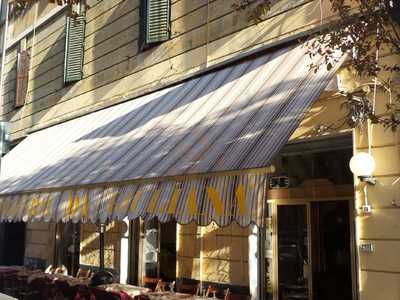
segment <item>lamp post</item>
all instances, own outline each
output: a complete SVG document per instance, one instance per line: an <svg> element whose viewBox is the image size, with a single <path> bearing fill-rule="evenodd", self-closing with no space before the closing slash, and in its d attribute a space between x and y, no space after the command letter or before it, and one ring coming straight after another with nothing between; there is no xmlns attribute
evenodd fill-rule
<svg viewBox="0 0 400 300"><path fill-rule="evenodd" d="M105 225L104 223L100 223L99 228L99 240L100 246L99 244L100 250L100 270L103 271L104 271L105 266L104 259L104 247L105 249L104 241Z"/></svg>
<svg viewBox="0 0 400 300"><path fill-rule="evenodd" d="M92 276L90 285L95 286L113 283L113 274L105 270L104 253L104 236L106 229L106 223L100 223L98 224L99 232L99 245L100 249L99 250L100 258L99 271L97 272Z"/></svg>
<svg viewBox="0 0 400 300"><path fill-rule="evenodd" d="M350 163L350 168L352 172L360 181L364 183L364 204L362 207L362 211L367 214L372 212L372 209L368 202L367 191L367 185L376 185L376 179L372 175L375 169L376 165L374 158L368 153L361 152L356 154L351 158Z"/></svg>

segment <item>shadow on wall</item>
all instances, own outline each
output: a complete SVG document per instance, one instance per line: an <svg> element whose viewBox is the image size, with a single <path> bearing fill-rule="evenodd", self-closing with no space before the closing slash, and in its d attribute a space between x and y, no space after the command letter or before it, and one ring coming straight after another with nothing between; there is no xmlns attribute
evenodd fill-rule
<svg viewBox="0 0 400 300"><path fill-rule="evenodd" d="M350 129L347 123L347 117L348 111L342 105L346 99L336 97L334 92L324 92L323 99L316 101L307 113L297 129L292 135L291 140L300 140L309 138L313 138L318 136L337 133L344 130ZM326 129L319 133L319 125ZM329 100L329 96L335 96L335 97Z"/></svg>
<svg viewBox="0 0 400 300"><path fill-rule="evenodd" d="M13 102L6 103L4 108L5 118L14 125L12 128L13 133L25 129L35 123L39 122L44 115L44 109L57 104L61 97L59 91L63 86L63 74L65 34L64 23L59 20L64 20L64 16L60 15L47 25L26 36L28 49L31 55L30 61L29 82L25 104L22 108L15 109L13 105L15 94L11 101ZM38 12L39 16L49 12L49 4L54 10L53 6L42 0L37 4L39 5ZM37 9L35 4L31 9ZM13 89L15 93L15 82ZM34 40L35 44L31 47Z"/></svg>
<svg viewBox="0 0 400 300"><path fill-rule="evenodd" d="M285 135L290 136L291 132L272 131L276 125L283 129L296 115L279 120L279 124L269 124L280 110L288 105L288 100L284 103L272 102L264 107L271 108L269 112L264 109L259 109L261 103L265 103L269 96L284 93L282 87L296 83L285 81L268 88L267 92L247 96L246 102L242 99L236 104L234 100L240 95L233 95L232 104L219 110L213 90L218 87L222 88L234 78L252 70L239 65L233 68L224 70L218 77L218 81L213 79L213 73L191 80L191 84L186 83L186 89L190 89L190 95L185 95L188 91L177 86L153 95L151 101L140 101L140 110L129 107L136 102L128 102L112 108L114 110L125 108L128 112L115 119L109 114L109 120L104 125L77 139L69 152L71 156L54 164L40 169L24 177L7 180L2 187L12 190L14 185L20 188L28 187L34 182L53 187L69 185L73 182L83 184L87 181L99 178L100 182L131 179L138 177L154 177L176 173L189 173L198 168L202 156L207 155L214 162L210 165L224 164L224 157L210 157L214 153L229 153L233 147L243 149L242 161L235 161L236 168L248 163L246 154L268 136L275 135L282 135L280 142L284 143ZM182 114L186 117L196 117L196 112L191 107L201 96L208 101L213 101L206 118L200 118L197 123L174 129L164 118L177 118ZM98 140L95 147L82 150L88 139ZM239 124L248 124L245 129L238 132L230 131ZM43 153L44 165L55 153ZM258 119L265 123L264 129L254 125ZM268 161L275 153L265 153L264 160ZM101 137L113 137L115 142L106 144L107 140ZM318 82L308 82L308 88L314 90L313 85ZM222 148L226 151L216 151L215 147ZM97 165L95 169L89 168L93 164ZM171 150L180 148L182 152ZM42 186L35 184L35 189ZM146 134L138 135L139 131ZM217 97L224 97L223 93ZM185 109L192 109L186 113ZM216 138L219 142L214 144ZM85 117L91 118L91 114ZM146 163L140 158L146 159ZM40 157L35 158L40 161Z"/></svg>
<svg viewBox="0 0 400 300"><path fill-rule="evenodd" d="M14 109L15 100L16 94L16 88L17 66L17 59L15 58L5 64L4 69L10 69L10 71L5 74L2 93L4 93L3 95L4 103L2 103L2 113L3 117L7 122L15 118L19 111L19 110Z"/></svg>
<svg viewBox="0 0 400 300"><path fill-rule="evenodd" d="M185 30L185 38L181 39L182 33L178 32L174 33L171 40L142 52L138 51L139 21L139 8L130 1L122 1L114 7L106 6L108 2L103 1L99 2L95 1L88 12L88 19L85 48L84 79L70 86L63 86L64 33L63 16L58 17L53 23L57 24L55 30L41 37L35 46L35 59L43 64L35 63L31 71L33 76L26 106L23 110L19 110L20 116L15 117L16 112L8 111L8 119L23 119L21 129L30 127L35 124L60 118L83 108L98 104L106 99L114 98L133 89L142 88L151 82L141 79L148 78L162 78L178 75L178 71L168 58L175 58L186 51L196 49L205 45L203 44L196 45L198 39L191 38L186 33L196 30L191 28L192 24L179 24ZM193 55L181 55L176 61L182 71L196 67L202 68L206 65L207 55L214 58L219 49L230 48L229 44L237 38L237 31L249 26L245 12L232 12L230 7L228 20L223 17L213 20L212 29L199 32L199 34L209 34L201 41L214 41L235 32L235 37L227 38L226 42L218 44L218 48L208 47L209 54L204 52L204 58L200 59L193 66ZM257 45L266 40L271 31L265 30L240 38L240 43L249 46ZM283 33L288 26L289 17L296 14L296 9L292 9L288 14L288 18L278 20L270 26L278 36ZM187 8L186 0L173 8L190 13L196 11ZM221 19L227 21L231 20L233 26L222 26L221 30L217 30ZM46 10L46 1L39 1L39 16ZM199 28L205 28L207 19L205 15ZM157 69L147 67L163 62ZM98 12L103 5L106 9L101 14ZM203 8L205 4L199 5L194 9ZM38 30L35 36L39 36L42 31ZM178 17L188 19L186 15ZM135 72L138 76L129 76ZM72 103L66 105L67 100ZM46 25L43 30L49 29ZM77 101L78 95L82 97ZM178 23L183 22L180 18ZM211 3L218 6L218 3ZM243 18L241 22L237 21Z"/></svg>
<svg viewBox="0 0 400 300"><path fill-rule="evenodd" d="M121 239L125 234L127 230L127 225L123 222L119 222L115 221L107 225L107 228L105 234L105 267L118 270L120 265L120 257ZM80 263L83 265L88 265L98 267L100 262L99 257L99 235L95 224L82 224L81 236Z"/></svg>
<svg viewBox="0 0 400 300"><path fill-rule="evenodd" d="M241 228L236 223L221 229L214 223L202 228L202 236L194 234L196 232L190 228L196 226L193 224L181 226L181 233L179 238L180 244L178 247L178 272L177 276L182 278L200 280L207 282L245 286L249 286L248 277L248 228ZM202 258L200 262L200 249L202 249ZM188 229L182 228L187 226Z"/></svg>

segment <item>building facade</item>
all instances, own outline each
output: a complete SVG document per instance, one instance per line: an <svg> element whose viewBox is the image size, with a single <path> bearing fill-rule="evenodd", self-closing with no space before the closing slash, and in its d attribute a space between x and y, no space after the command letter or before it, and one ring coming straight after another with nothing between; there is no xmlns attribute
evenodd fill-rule
<svg viewBox="0 0 400 300"><path fill-rule="evenodd" d="M366 82L353 75L347 64L337 71L339 79L323 91L273 163L275 170L265 201L269 205L264 227L250 226L242 227L235 223L222 227L212 223L206 226L124 220L110 222L107 226L105 248L105 266L117 275L121 281L142 284L149 277L216 284L249 295L254 299L284 299L295 290L306 299L365 299L400 299L400 270L398 220L400 216L399 176L400 172L399 133L371 124L361 129L354 130L345 126L329 129L321 133L314 129L321 125L334 123L346 115L337 86L348 91L353 91ZM322 29L337 18L331 11L329 1L275 1L269 12L257 23L249 20L248 10L235 10L235 0L176 0L164 1L169 7L167 36L158 37L154 44L145 33L152 24L144 22L143 0L88 0L89 9L82 13L84 20L77 25L75 19L66 19L67 9L41 0L16 13L10 4L7 21L2 22L4 41L3 63L1 70L2 120L10 122L12 144L16 145L30 135L130 100L142 97L213 70L219 70L242 60L285 47ZM24 262L46 267L51 264L65 264L72 270L78 266L96 268L99 264L98 227L93 224L63 225L52 222L27 222L24 226ZM376 185L367 187L369 203L373 213L363 214L362 209L366 197L363 183L351 175L348 164L352 154L370 150L376 161ZM377 113L384 114L386 106L391 100L386 90L378 89L374 99ZM390 53L380 53L381 59L392 63L399 62L400 58ZM37 154L26 151L26 159L34 159ZM325 293L342 287L343 294ZM74 54L82 58L82 62L73 61ZM80 31L72 32L75 25ZM292 252L293 244L298 251ZM336 280L339 273L342 281Z"/></svg>

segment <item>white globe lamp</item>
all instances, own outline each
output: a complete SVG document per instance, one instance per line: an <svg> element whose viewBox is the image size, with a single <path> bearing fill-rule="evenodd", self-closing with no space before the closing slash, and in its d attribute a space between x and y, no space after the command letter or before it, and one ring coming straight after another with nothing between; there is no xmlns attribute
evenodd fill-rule
<svg viewBox="0 0 400 300"><path fill-rule="evenodd" d="M364 181L373 184L375 183L375 181L372 177L372 175L375 169L376 165L374 158L368 153L362 152L356 154L351 158L350 163L350 168L353 174L357 176L361 181Z"/></svg>

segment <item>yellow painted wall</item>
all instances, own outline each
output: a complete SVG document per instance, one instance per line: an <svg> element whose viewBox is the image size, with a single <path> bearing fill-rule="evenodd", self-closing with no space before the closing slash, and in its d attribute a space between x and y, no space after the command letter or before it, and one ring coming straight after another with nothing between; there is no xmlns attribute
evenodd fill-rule
<svg viewBox="0 0 400 300"><path fill-rule="evenodd" d="M224 228L218 228L213 224L203 228L192 225L178 226L177 257L177 277L191 278L200 280L248 286L248 229L242 229L237 224ZM335 97L330 93L326 93L315 103L293 135L291 140L315 137L315 125L334 122L338 117L344 116L346 112L340 108L343 99ZM27 247L26 256L44 258L51 264L53 256L51 246L54 233L52 225L44 223L27 223ZM279 190L280 195L276 195L276 191L271 190L267 198L272 199L278 198L291 199L320 197L319 194L331 197L345 197L352 194L352 189L347 186L323 186L319 181L303 188L288 190ZM105 237L105 266L119 271L120 267L121 239L127 229L126 224L122 222L115 222L108 225ZM99 266L99 241L96 226L92 224L81 224L81 250L80 263L84 265ZM202 278L200 278L200 250L202 254ZM338 131L332 131L328 134L334 134L346 131L346 126ZM204 240L202 245L200 241L201 236ZM282 192L287 192L287 195L282 195Z"/></svg>
<svg viewBox="0 0 400 300"><path fill-rule="evenodd" d="M33 127L37 128L68 119L96 108L110 105L119 101L125 96L130 95L134 96L183 78L198 71L237 55L283 39L321 24L320 1L290 0L277 2L265 20L257 24L249 22L247 11L238 12L233 10L232 5L236 0L172 0L172 36L170 40L143 52L138 51L139 9L139 0L90 0L91 9L87 12L84 71L84 79L70 86L63 86L64 34L65 16L59 15L27 37L27 43L32 52L27 101L24 107L18 110L12 109L15 93L16 59L17 47L10 49L6 57L4 89L4 103L2 109L2 117L12 123L12 138L16 139L25 135L28 130ZM323 1L323 22L329 21L328 1Z"/></svg>
<svg viewBox="0 0 400 300"><path fill-rule="evenodd" d="M54 238L55 234L55 228L54 224L38 222L36 223L26 223L26 236L25 253L25 257L34 258L39 258L45 260L47 266L53 263Z"/></svg>
<svg viewBox="0 0 400 300"><path fill-rule="evenodd" d="M26 240L25 257L45 259L46 263L46 266L53 264L55 227L54 223L49 223L37 222L33 223L29 222L26 227ZM119 274L120 266L121 238L126 232L128 226L123 222L113 222L108 225L105 237L105 268L115 269ZM80 264L98 267L99 265L99 239L96 225L90 223L81 225L80 263Z"/></svg>
<svg viewBox="0 0 400 300"><path fill-rule="evenodd" d="M200 227L193 224L182 226L178 224L177 263L177 277L189 278L206 281L246 286L249 286L248 267L248 246L249 228L241 228L236 224L223 228L219 228L214 224L204 227ZM331 92L325 92L317 102L311 108L298 128L291 137L291 141L317 137L315 129L317 125L324 124L328 125L345 116L346 111L341 108L344 99ZM336 186L319 181L315 181L302 188L273 190L269 190L268 199L301 199L352 198L354 190L351 185ZM346 125L339 129L326 131L324 135L340 134L350 131Z"/></svg>
<svg viewBox="0 0 400 300"><path fill-rule="evenodd" d="M354 135L355 152L368 152L368 146L371 145L371 152L376 162L376 169L374 174L377 179L377 185L368 187L368 199L374 210L370 216L360 216L356 217L358 244L368 243L374 245L375 249L374 253L359 253L359 287L361 300L384 299L400 299L400 188L400 127L395 132L385 128L381 125L370 125L356 130ZM390 101L390 94L383 89L378 87L376 101L376 113L383 116L386 111L385 107ZM361 207L364 203L363 185L357 181L355 186L356 192L356 207ZM349 89L354 88L369 80L353 79L348 74L342 74L343 78L347 79L346 84ZM388 64L400 63L400 56L386 56L379 59ZM372 138L368 140L367 127L372 131ZM385 80L389 74L382 73L379 80ZM368 96L373 101L373 87ZM395 82L400 78L399 74L394 74Z"/></svg>
<svg viewBox="0 0 400 300"><path fill-rule="evenodd" d="M51 5L48 0L39 0L37 4L30 5L23 11L19 15L15 15L10 19L9 26L9 32L8 36L10 40L14 40L20 36L25 30L34 24L35 20L39 20L49 14L55 7L52 3Z"/></svg>
<svg viewBox="0 0 400 300"><path fill-rule="evenodd" d="M337 135L351 132L350 131L349 126L345 123L343 121L348 111L342 107L342 103L346 100L335 92L323 92L319 99L315 102L307 113L297 129L295 131L290 138L290 142L299 142L303 140L332 135ZM320 133L316 129L321 125L332 127Z"/></svg>
<svg viewBox="0 0 400 300"><path fill-rule="evenodd" d="M224 228L220 228L215 224L211 224L202 228L191 223L190 225L178 225L177 252L177 278L190 278L198 280L228 284L247 286L249 285L248 269L248 243L249 229L233 224Z"/></svg>
<svg viewBox="0 0 400 300"><path fill-rule="evenodd" d="M137 45L138 31L138 0L90 0L92 8L88 12L88 18L85 47L84 80L64 88L62 81L64 50L64 16L59 16L27 37L28 46L32 47L32 58L27 103L23 109L14 110L11 105L15 95L16 57L16 47L9 50L6 57L4 88L2 92L5 101L2 107L2 117L12 122L12 135L14 139L25 135L30 128L64 120L97 107L107 106L119 101L123 95L139 95L158 86L178 80L195 72L244 52L257 48L320 25L320 1L282 1L264 21L256 25L248 23L246 12L237 13L232 10L233 0L174 0L172 7L172 40L139 54ZM373 128L372 152L377 162L377 186L369 188L369 199L374 209L371 217L357 217L357 234L360 242L375 244L375 252L370 254L361 253L359 257L360 294L362 300L377 299L400 299L400 167L399 130L392 132L376 125ZM223 229L213 229L212 226L202 229L180 226L179 233L180 246L178 250L178 276L200 279L200 254L199 235L205 236L201 258L206 269L203 280L234 283L244 285L248 284L246 244L247 233L230 227ZM32 223L27 226L26 257L42 257L51 262L50 239L51 225ZM316 119L326 122L337 118L330 108L340 106L340 99L332 100L324 99L316 104L292 138L303 138L313 136ZM95 266L98 262L98 240L92 225L86 225L82 227L81 263ZM119 268L119 232L116 225L106 236L106 267ZM12 37L17 36L32 24L32 12L12 28ZM365 130L355 132L356 151L366 151L367 141ZM378 95L377 107L381 112L388 100L388 94L380 91ZM329 21L330 13L323 7L324 21ZM361 205L362 193L357 193L357 206ZM48 11L47 7L38 10L43 16ZM241 247L233 247L237 242Z"/></svg>
<svg viewBox="0 0 400 300"><path fill-rule="evenodd" d="M116 270L119 274L120 266L121 244L121 240L127 229L125 222L113 222L109 224L108 223L105 234L105 267ZM82 224L81 229L80 259L80 264L97 267L99 266L99 235L96 225L89 223L87 224Z"/></svg>

